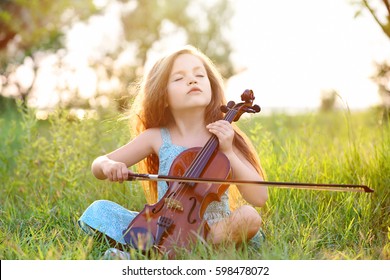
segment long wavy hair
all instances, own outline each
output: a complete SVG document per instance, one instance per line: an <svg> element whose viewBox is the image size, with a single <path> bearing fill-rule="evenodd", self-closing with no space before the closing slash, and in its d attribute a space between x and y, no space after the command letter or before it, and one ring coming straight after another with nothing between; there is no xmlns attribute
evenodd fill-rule
<svg viewBox="0 0 390 280"><path fill-rule="evenodd" d="M226 104L224 93L224 83L221 75L212 61L200 51L194 47L188 45L158 60L144 77L139 86L137 96L131 110L133 117L131 118L134 123L130 126L134 130L132 135L138 135L146 129L160 127L164 127L173 122L173 118L169 108L166 106L168 93L167 86L172 67L177 57L182 54L191 54L197 57L202 61L207 73L211 85L212 95L211 101L205 110L205 122L210 123L224 118L219 106ZM233 143L264 178L264 173L262 169L257 155L251 143L238 127L234 125L235 134ZM159 167L159 161L157 155L152 154L138 164L138 172L142 173L157 174ZM156 182L143 182L143 186L148 203L155 203L157 200L157 186ZM239 194L236 189L229 187L230 204L233 209L237 205Z"/></svg>

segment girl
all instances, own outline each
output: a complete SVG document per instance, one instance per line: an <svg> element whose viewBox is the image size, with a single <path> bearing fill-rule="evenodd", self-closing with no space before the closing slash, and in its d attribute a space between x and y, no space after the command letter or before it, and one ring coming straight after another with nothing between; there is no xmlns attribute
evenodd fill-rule
<svg viewBox="0 0 390 280"><path fill-rule="evenodd" d="M183 151L191 147L203 147L212 134L217 136L219 143L219 150L225 154L229 160L233 171L233 179L242 180L264 180L264 175L255 151L250 143L237 127L224 120L219 107L225 103L222 78L211 60L192 46L187 46L157 61L142 82L138 96L139 102L134 104L137 108L135 122L136 137L127 144L108 154L96 158L92 164L92 171L95 177L102 180L107 179L113 182L124 182L132 172L128 168L138 163L140 173L160 174L167 175L172 161ZM238 243L260 237L261 219L257 211L251 206L245 205L235 208L237 198L232 187L222 196L221 202L211 202L203 216L211 228L206 240L214 245L228 240ZM138 213L126 209L113 202L101 200L93 203L79 219L79 224L88 234L98 231L120 244L125 244L122 233ZM268 197L267 187L258 185L237 185L238 192L246 202L256 207L263 207ZM154 203L163 196L168 187L166 182L143 184L148 203ZM121 251L109 250L108 254L117 253Z"/></svg>

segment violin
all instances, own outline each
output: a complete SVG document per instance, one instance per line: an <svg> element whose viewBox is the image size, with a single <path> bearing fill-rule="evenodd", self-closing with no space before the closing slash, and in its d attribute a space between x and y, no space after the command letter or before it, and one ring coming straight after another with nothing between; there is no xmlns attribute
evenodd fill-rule
<svg viewBox="0 0 390 280"><path fill-rule="evenodd" d="M209 204L214 201L218 201L230 185L222 182L231 178L231 167L228 159L222 152L218 151L218 138L213 134L203 148L196 147L185 150L176 157L170 168L168 176L191 178L214 178L222 181L218 183L174 181L168 183L168 189L164 195L155 205L145 205L144 209L137 215L123 232L125 242L135 249L145 252L156 250L161 253L167 254L170 259L175 257L175 248L188 248L190 244L199 240L205 240L210 228L203 216ZM231 100L227 105L221 106L221 110L225 115L224 120L230 122L237 121L243 113L258 113L262 109L257 105L253 105L254 95L252 90L245 90L241 97L242 102L237 104Z"/></svg>

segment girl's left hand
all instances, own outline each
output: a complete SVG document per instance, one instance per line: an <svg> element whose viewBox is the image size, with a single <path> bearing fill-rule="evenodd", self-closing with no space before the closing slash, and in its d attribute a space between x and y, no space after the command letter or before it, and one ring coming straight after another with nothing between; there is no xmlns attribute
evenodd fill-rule
<svg viewBox="0 0 390 280"><path fill-rule="evenodd" d="M228 121L224 120L219 120L206 126L210 133L212 133L217 136L217 137L219 141L219 149L220 151L226 153L224 154L229 153L233 151L233 145L234 131L232 126Z"/></svg>

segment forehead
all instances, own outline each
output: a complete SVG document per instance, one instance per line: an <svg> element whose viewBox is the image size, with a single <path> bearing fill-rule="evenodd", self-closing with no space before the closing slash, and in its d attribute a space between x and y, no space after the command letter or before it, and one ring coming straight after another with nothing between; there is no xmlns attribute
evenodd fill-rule
<svg viewBox="0 0 390 280"><path fill-rule="evenodd" d="M177 56L173 64L173 66L171 72L172 73L179 71L190 71L192 70L202 68L200 69L205 69L205 68L201 59L196 56L192 54L179 54L181 55Z"/></svg>

